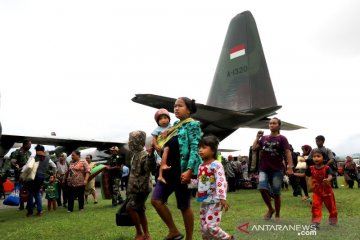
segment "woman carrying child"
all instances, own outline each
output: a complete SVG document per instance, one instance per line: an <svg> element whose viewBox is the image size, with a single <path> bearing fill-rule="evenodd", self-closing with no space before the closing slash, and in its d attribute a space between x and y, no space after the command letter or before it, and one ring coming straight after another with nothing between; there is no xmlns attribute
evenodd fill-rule
<svg viewBox="0 0 360 240"><path fill-rule="evenodd" d="M198 148L198 144L201 138L201 132L200 123L190 118L190 115L196 112L196 108L195 101L185 97L181 97L176 100L174 107L175 116L180 120L174 123L173 127L168 129L165 137L163 146L169 149L167 156L166 163L171 168L166 168L163 174L167 184L158 181L153 192L152 199L152 204L168 228L168 235L163 239L168 240L180 240L184 237L177 228L172 217L171 211L166 204L169 196L174 192L176 197L177 204L177 208L181 210L185 227L187 240L193 239L194 217L190 204L192 190L188 188L188 184L193 176L197 176L198 168L202 161L199 155Z"/></svg>

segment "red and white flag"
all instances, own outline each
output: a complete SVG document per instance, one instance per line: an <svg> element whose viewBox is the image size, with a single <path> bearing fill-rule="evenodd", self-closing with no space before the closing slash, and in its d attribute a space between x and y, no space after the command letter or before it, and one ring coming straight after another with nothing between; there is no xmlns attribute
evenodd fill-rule
<svg viewBox="0 0 360 240"><path fill-rule="evenodd" d="M230 49L230 59L234 59L241 56L245 55L245 44L240 44Z"/></svg>

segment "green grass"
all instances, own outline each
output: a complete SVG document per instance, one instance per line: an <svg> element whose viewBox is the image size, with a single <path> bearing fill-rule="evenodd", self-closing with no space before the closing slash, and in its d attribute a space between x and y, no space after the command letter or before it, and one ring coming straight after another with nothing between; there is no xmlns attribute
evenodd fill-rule
<svg viewBox="0 0 360 240"><path fill-rule="evenodd" d="M335 190L339 219L339 224L335 227L329 226L327 222L328 214L327 210L323 208L323 221L315 236L299 236L297 231L256 231L251 229L255 226L274 225L308 225L311 220L311 208L309 201L304 202L298 197L293 197L291 190L282 192L282 206L281 215L283 220L279 223L261 220L266 210L258 190L240 190L234 193L228 193L228 200L231 208L223 216L221 226L225 231L235 235L235 239L354 239L359 239L360 229L360 188L348 189L343 187ZM107 239L111 240L132 239L135 231L133 227L117 227L115 223L115 214L117 209L111 208L111 200L100 200L98 205L94 205L90 198L90 203L85 206L85 211L81 212L77 211L77 202L75 202L75 212L69 213L61 206L56 211L44 212L42 217L25 217L26 211L18 211L16 207L0 209L0 239L24 240L41 239L61 239L65 240L76 239ZM151 235L154 240L161 240L167 233L167 229L151 205L148 198L147 205L147 214ZM176 209L174 195L169 202L175 221L181 232L185 232L180 212ZM198 215L199 205L194 199L192 205L195 215L195 224L194 239L201 239ZM244 233L237 228L244 223L249 223L249 234Z"/></svg>

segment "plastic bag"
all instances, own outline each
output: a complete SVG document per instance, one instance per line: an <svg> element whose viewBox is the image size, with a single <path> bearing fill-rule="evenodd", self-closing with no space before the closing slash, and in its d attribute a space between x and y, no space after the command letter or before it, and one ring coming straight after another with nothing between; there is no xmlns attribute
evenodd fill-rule
<svg viewBox="0 0 360 240"><path fill-rule="evenodd" d="M295 169L306 169L306 167L307 167L305 158L301 156L299 156L297 157L297 161L298 161L296 166Z"/></svg>
<svg viewBox="0 0 360 240"><path fill-rule="evenodd" d="M34 157L32 155L28 160L26 164L23 166L20 177L22 179L25 181L27 181L34 180L36 173L39 162L36 162Z"/></svg>
<svg viewBox="0 0 360 240"><path fill-rule="evenodd" d="M8 197L7 196L3 202L4 205L15 206L19 206L20 202L19 192L20 188L17 184L14 189Z"/></svg>
<svg viewBox="0 0 360 240"><path fill-rule="evenodd" d="M40 162L35 162L35 161L34 157L31 156L25 166L23 167L22 172L20 176L20 178L24 180L25 181L30 181L35 179L35 177L39 163Z"/></svg>
<svg viewBox="0 0 360 240"><path fill-rule="evenodd" d="M21 172L23 173L30 172L33 167L33 166L35 162L35 158L32 156L30 156L30 157L26 163L23 167Z"/></svg>
<svg viewBox="0 0 360 240"><path fill-rule="evenodd" d="M10 193L14 190L15 186L15 184L11 181L8 179L3 183L3 188L5 193Z"/></svg>

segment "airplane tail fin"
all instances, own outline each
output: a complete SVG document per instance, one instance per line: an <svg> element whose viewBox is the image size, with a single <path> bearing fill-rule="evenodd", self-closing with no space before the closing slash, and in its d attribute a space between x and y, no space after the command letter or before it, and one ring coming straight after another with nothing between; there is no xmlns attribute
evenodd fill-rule
<svg viewBox="0 0 360 240"><path fill-rule="evenodd" d="M258 109L277 106L277 103L271 81L261 43L256 24L252 15L249 11L245 11L234 17L230 23L217 67L210 92L207 101L207 105L237 111L244 111L252 109Z"/></svg>
<svg viewBox="0 0 360 240"><path fill-rule="evenodd" d="M201 126L204 133L211 133L217 136L221 141L240 127L259 128L268 128L269 117L275 114L277 110L281 108L277 103L268 70L262 46L255 21L251 13L248 11L236 15L230 23L215 74L206 105L197 103L197 112L191 116L201 122ZM149 94L136 94L132 101L157 108L165 108L169 111L173 112L173 106L176 99L172 98ZM303 127L282 121L282 129L291 130L299 129Z"/></svg>

